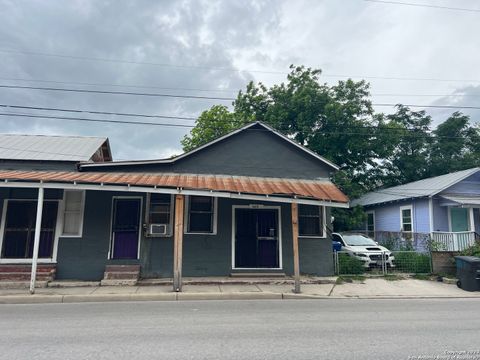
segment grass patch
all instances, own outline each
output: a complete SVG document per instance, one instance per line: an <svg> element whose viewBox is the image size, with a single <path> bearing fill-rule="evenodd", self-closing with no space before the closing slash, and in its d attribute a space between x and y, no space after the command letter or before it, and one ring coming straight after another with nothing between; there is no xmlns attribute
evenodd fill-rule
<svg viewBox="0 0 480 360"><path fill-rule="evenodd" d="M363 283L366 279L366 277L361 275L342 275L337 278L336 283L337 285L345 283L353 283L354 281Z"/></svg>

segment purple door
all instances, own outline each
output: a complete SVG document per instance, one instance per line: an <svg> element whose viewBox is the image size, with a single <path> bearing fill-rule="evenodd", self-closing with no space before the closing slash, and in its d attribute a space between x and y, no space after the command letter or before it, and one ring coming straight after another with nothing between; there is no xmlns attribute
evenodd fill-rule
<svg viewBox="0 0 480 360"><path fill-rule="evenodd" d="M113 259L137 259L138 255L138 248L139 242L141 199L135 198L116 198L113 203L112 239L113 243Z"/></svg>

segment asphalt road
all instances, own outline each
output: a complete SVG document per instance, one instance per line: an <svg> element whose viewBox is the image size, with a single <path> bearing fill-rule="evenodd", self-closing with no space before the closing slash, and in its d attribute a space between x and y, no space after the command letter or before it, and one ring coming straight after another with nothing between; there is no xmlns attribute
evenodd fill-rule
<svg viewBox="0 0 480 360"><path fill-rule="evenodd" d="M329 299L325 300L231 301L201 301L57 304L27 305L0 305L0 359L239 359L407 359L411 356L444 356L446 351L477 351L477 356L468 359L480 358L480 299L417 300L387 300Z"/></svg>

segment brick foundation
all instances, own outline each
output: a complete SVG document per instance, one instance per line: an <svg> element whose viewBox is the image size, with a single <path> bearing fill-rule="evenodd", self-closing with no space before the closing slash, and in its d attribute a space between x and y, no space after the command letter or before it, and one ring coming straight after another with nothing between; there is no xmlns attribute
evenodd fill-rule
<svg viewBox="0 0 480 360"><path fill-rule="evenodd" d="M441 251L437 252L431 252L432 258L432 267L433 273L440 274L456 275L456 268L455 261L454 257L460 254L459 252L447 251Z"/></svg>
<svg viewBox="0 0 480 360"><path fill-rule="evenodd" d="M31 264L0 264L0 281L29 281L31 277ZM56 264L38 264L37 267L36 280L41 281L52 281L55 279L56 269Z"/></svg>

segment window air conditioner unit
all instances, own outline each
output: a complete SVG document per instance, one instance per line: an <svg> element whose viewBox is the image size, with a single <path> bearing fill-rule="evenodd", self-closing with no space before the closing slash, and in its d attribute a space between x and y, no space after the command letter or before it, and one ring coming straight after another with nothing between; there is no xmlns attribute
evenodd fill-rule
<svg viewBox="0 0 480 360"><path fill-rule="evenodd" d="M167 224L150 224L149 230L149 234L152 235L167 235L168 233L168 229L169 225Z"/></svg>

